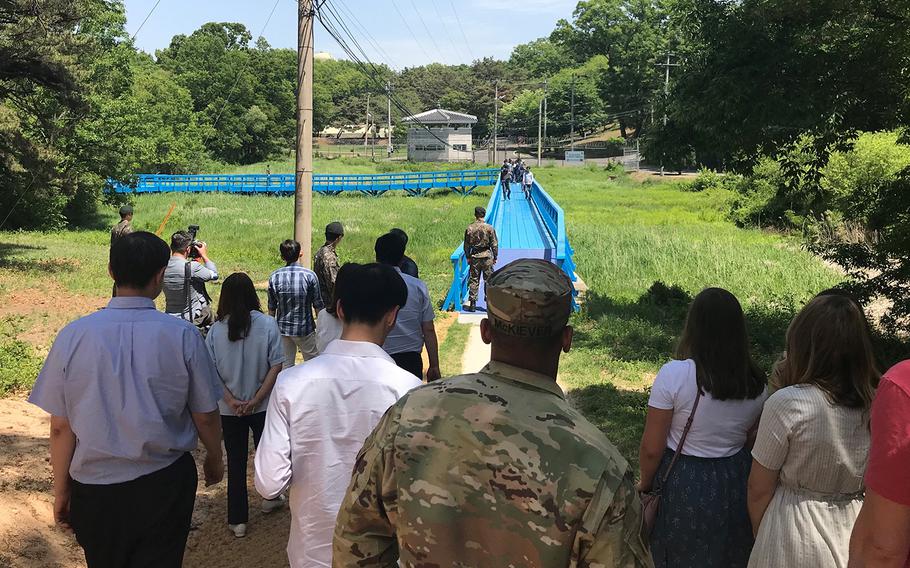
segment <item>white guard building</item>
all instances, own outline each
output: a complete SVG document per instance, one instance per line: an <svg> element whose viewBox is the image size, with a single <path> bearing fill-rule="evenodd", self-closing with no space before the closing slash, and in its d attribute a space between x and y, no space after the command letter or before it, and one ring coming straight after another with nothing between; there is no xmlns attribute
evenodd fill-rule
<svg viewBox="0 0 910 568"><path fill-rule="evenodd" d="M472 128L477 122L477 116L441 109L434 109L415 115L406 117L402 120L409 125L408 136L408 160L418 162L440 162L473 161Z"/></svg>

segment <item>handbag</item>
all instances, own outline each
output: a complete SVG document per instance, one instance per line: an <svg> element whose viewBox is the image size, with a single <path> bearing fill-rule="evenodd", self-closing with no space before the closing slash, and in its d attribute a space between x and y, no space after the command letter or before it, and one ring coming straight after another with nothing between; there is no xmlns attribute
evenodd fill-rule
<svg viewBox="0 0 910 568"><path fill-rule="evenodd" d="M679 444L673 457L664 474L660 479L660 483L657 488L640 494L643 518L643 533L649 537L652 532L656 523L659 508L662 488L668 479L673 468L681 453L687 437L692 425L699 401L702 396L700 388L695 400L692 411L682 434Z"/></svg>

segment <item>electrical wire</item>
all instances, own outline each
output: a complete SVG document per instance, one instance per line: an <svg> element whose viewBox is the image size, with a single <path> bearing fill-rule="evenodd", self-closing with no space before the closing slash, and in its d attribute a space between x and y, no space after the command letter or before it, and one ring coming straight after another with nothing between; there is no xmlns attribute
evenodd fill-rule
<svg viewBox="0 0 910 568"><path fill-rule="evenodd" d="M350 8L344 3L339 0L337 0L337 4L351 19L354 24L358 29L366 38L369 43L390 67L397 69L401 68L389 54L384 50L376 39L372 35L367 28L363 25Z"/></svg>
<svg viewBox="0 0 910 568"><path fill-rule="evenodd" d="M204 141L205 143L214 135L216 127L228 106L239 82L242 74L247 70L245 66L238 70L233 83L229 90L225 101L221 106L217 115L213 122L211 131ZM274 15L280 0L276 0L260 32L257 37L257 41L263 38L264 34Z"/></svg>
<svg viewBox="0 0 910 568"><path fill-rule="evenodd" d="M449 3L455 16L456 21L460 30L461 34L464 39L465 43L464 44L473 63L475 59L473 52L471 49L470 44L461 21L460 17L456 8L453 0L449 0Z"/></svg>
<svg viewBox="0 0 910 568"><path fill-rule="evenodd" d="M317 14L319 21L328 33L345 52L361 69L364 74L375 83L378 90L384 89L384 78L380 76L380 71L365 53L357 40L327 2L326 7L328 11L320 10ZM410 123L423 128L446 147L453 147L450 143L439 136L429 126L418 119L413 118L416 114L389 91L389 97L393 105L405 116L412 117ZM345 31L348 37L343 37L339 27Z"/></svg>
<svg viewBox="0 0 910 568"><path fill-rule="evenodd" d="M421 13L415 4L414 0L410 0L411 5L420 22L435 48L440 55L441 59L440 63L445 58L444 52L440 48L436 41L434 36L431 32L424 19Z"/></svg>
<svg viewBox="0 0 910 568"><path fill-rule="evenodd" d="M131 41L134 41L138 34L143 28L157 8L161 2L161 0L157 0L140 25L131 37Z"/></svg>
<svg viewBox="0 0 910 568"><path fill-rule="evenodd" d="M432 58L422 44L418 39L416 35L398 6L395 0L391 0L392 5L402 21L405 25L406 28L417 45L423 53L428 61L432 61Z"/></svg>
<svg viewBox="0 0 910 568"><path fill-rule="evenodd" d="M443 28L445 35L453 49L453 52L459 60L462 56L461 52L458 48L449 28L449 26L445 25L441 11L440 11L436 0L430 0L433 8L439 21L440 26Z"/></svg>

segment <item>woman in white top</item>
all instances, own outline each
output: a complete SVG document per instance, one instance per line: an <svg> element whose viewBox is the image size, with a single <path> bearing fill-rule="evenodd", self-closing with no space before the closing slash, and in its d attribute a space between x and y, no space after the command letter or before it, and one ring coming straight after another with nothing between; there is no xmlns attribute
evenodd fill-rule
<svg viewBox="0 0 910 568"><path fill-rule="evenodd" d="M751 359L744 316L740 304L732 294L722 289L710 288L701 292L691 304L675 360L665 364L655 379L648 405L648 412L640 450L641 492L660 492L660 506L651 538L651 549L656 567L742 567L747 564L752 543L746 500L746 490L750 464L748 447L750 435L758 421L766 394L765 377ZM698 404L690 430L681 448L680 441L697 399ZM681 454L671 469L670 464L677 449Z"/></svg>
<svg viewBox="0 0 910 568"><path fill-rule="evenodd" d="M257 448L264 429L267 403L284 358L280 332L275 320L264 315L252 281L248 275L236 272L225 280L221 290L217 313L217 320L208 333L206 343L224 386L223 399L219 401L224 443L227 456L228 498L228 525L237 538L245 536L248 519L247 465L250 431ZM283 505L282 499L262 502L262 512L269 512Z"/></svg>
<svg viewBox="0 0 910 568"><path fill-rule="evenodd" d="M779 389L767 400L752 455L754 460L749 481L749 510L756 537L749 568L796 566L843 568L847 566L851 532L863 504L864 476L870 448L869 412L879 378L864 312L851 298L836 294L816 297L795 318L788 329L786 355L775 367L772 385Z"/></svg>
<svg viewBox="0 0 910 568"><path fill-rule="evenodd" d="M522 185L526 197L529 201L531 199L532 191L535 180L534 174L532 172L530 167L527 168L523 176Z"/></svg>

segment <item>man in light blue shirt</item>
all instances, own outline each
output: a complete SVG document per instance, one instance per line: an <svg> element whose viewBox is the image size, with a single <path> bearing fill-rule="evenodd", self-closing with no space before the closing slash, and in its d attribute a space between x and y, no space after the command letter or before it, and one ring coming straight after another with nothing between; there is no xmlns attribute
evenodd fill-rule
<svg viewBox="0 0 910 568"><path fill-rule="evenodd" d="M441 378L438 353L438 343L434 322L435 315L426 284L422 280L403 273L399 267L404 255L405 245L400 237L390 233L378 238L375 247L376 259L378 263L393 266L405 282L408 290L408 297L405 306L400 310L394 327L383 345L383 349L395 360L398 366L410 372L422 380L424 378L422 352L426 344L429 365L426 372L426 380L431 381Z"/></svg>
<svg viewBox="0 0 910 568"><path fill-rule="evenodd" d="M217 373L199 332L189 323L156 311L153 300L160 294L169 252L167 244L151 233L141 232L122 237L111 248L109 269L118 291L107 308L69 324L58 334L28 401L52 414L50 439L55 522L74 530L89 567L132 566L180 567L182 560L194 504L197 480L196 467L191 455L200 437L206 448L204 469L207 486L219 482L223 476L220 423L217 404L222 392Z"/></svg>

